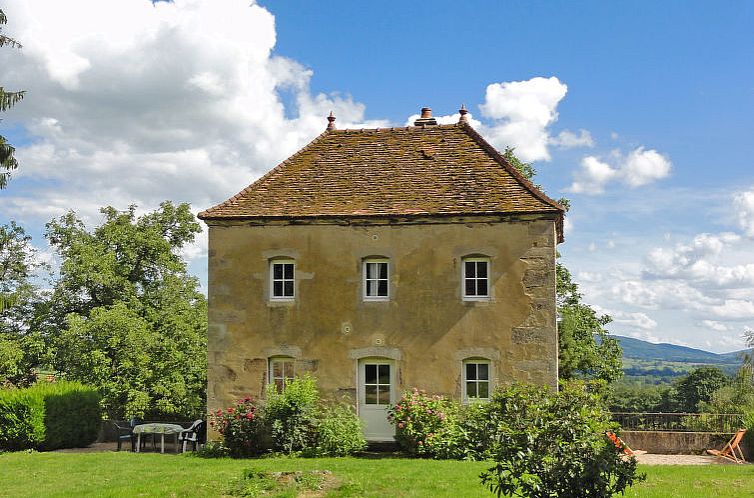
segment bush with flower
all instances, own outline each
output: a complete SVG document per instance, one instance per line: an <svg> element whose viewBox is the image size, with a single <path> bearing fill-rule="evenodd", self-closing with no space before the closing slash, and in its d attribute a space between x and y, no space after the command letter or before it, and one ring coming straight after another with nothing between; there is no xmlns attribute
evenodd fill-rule
<svg viewBox="0 0 754 498"><path fill-rule="evenodd" d="M445 454L450 450L446 447L448 442L447 437L454 426L458 412L458 405L445 397L436 395L428 395L425 390L414 389L404 393L399 402L388 410L388 419L396 428L396 441L404 451L418 456L448 458Z"/></svg>
<svg viewBox="0 0 754 498"><path fill-rule="evenodd" d="M264 426L260 412L256 403L250 396L236 401L234 405L224 410L220 408L210 416L210 426L216 430L223 437L224 445L228 450L230 455L234 457L247 457L256 455L262 452L264 448Z"/></svg>

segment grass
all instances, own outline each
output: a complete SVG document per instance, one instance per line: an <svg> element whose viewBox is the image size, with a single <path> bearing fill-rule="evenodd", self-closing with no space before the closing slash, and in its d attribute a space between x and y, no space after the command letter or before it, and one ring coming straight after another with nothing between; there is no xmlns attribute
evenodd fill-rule
<svg viewBox="0 0 754 498"><path fill-rule="evenodd" d="M262 496L295 497L301 492L303 496L352 497L494 497L479 485L478 475L487 465L483 462L413 460L394 458L369 459L343 458L308 459L268 458L251 460L203 459L186 456L105 452L101 453L0 453L0 496L15 497L130 497L134 496L179 497L243 496L244 492L264 489L276 491ZM754 466L712 465L708 466L645 466L641 468L649 478L626 493L626 497L689 497L712 496L716 498L754 496ZM277 471L296 473L289 484L269 483ZM324 490L319 493L312 490L324 482ZM314 470L332 472L324 478Z"/></svg>

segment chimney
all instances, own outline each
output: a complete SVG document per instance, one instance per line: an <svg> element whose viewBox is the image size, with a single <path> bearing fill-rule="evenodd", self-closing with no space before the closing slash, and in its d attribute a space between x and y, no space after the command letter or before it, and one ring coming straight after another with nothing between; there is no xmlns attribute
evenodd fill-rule
<svg viewBox="0 0 754 498"><path fill-rule="evenodd" d="M421 117L414 122L414 126L430 126L437 125L437 121L432 116L432 111L430 107L425 107L421 109Z"/></svg>

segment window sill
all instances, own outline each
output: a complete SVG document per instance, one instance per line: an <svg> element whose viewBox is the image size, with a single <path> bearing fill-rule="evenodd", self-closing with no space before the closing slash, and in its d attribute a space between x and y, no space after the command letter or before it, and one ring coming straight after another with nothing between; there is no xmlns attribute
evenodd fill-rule
<svg viewBox="0 0 754 498"><path fill-rule="evenodd" d="M463 298L462 296L462 301L467 302L491 302L492 298L489 296L464 296Z"/></svg>
<svg viewBox="0 0 754 498"><path fill-rule="evenodd" d="M369 303L372 302L389 302L391 298L387 297L365 297L364 299L363 297L363 302Z"/></svg>
<svg viewBox="0 0 754 498"><path fill-rule="evenodd" d="M287 299L279 298L269 299L267 302L268 307L280 307L291 306L296 303L296 298L285 298Z"/></svg>

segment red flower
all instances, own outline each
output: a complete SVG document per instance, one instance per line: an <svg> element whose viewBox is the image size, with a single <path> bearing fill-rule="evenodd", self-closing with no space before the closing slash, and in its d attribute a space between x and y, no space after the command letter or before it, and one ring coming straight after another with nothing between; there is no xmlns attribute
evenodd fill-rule
<svg viewBox="0 0 754 498"><path fill-rule="evenodd" d="M233 407L229 407L227 410L227 412L231 414L235 412L235 409Z"/></svg>
<svg viewBox="0 0 754 498"><path fill-rule="evenodd" d="M253 413L251 412L247 412L246 415L246 419L248 420L252 420L253 418Z"/></svg>

